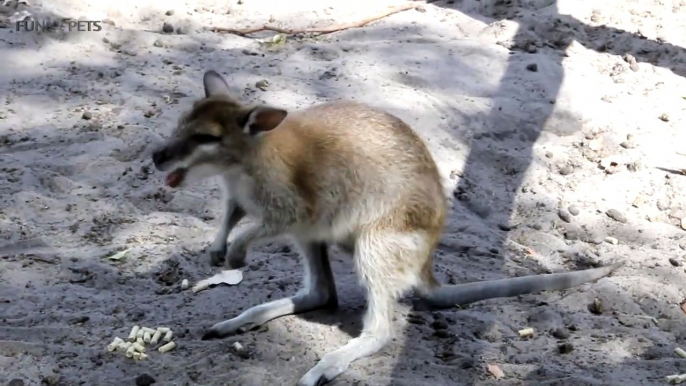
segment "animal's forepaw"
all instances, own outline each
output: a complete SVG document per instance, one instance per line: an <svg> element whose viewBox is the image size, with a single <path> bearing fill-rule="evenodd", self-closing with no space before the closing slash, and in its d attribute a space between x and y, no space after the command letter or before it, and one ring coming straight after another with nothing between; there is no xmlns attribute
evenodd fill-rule
<svg viewBox="0 0 686 386"><path fill-rule="evenodd" d="M225 266L230 269L236 269L244 267L246 265L247 251L246 249L240 246L232 244L228 249L228 251L226 255Z"/></svg>
<svg viewBox="0 0 686 386"><path fill-rule="evenodd" d="M339 360L334 356L327 357L326 354L320 361L301 378L297 384L297 386L319 386L327 384L347 369L347 364Z"/></svg>
<svg viewBox="0 0 686 386"><path fill-rule="evenodd" d="M221 266L225 261L228 248L226 243L220 244L216 244L214 243L210 246L209 251L210 261L213 266Z"/></svg>
<svg viewBox="0 0 686 386"><path fill-rule="evenodd" d="M243 321L238 317L233 319L227 320L216 324L209 328L204 334L201 339L204 340L218 339L233 334L246 332L258 326L254 323L249 321Z"/></svg>

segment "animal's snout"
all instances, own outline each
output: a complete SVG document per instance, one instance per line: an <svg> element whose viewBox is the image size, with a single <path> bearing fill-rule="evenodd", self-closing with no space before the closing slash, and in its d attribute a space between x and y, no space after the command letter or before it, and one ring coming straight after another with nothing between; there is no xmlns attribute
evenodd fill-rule
<svg viewBox="0 0 686 386"><path fill-rule="evenodd" d="M160 167L167 161L169 157L167 152L166 147L161 147L154 151L152 155L152 159L155 166L159 168Z"/></svg>

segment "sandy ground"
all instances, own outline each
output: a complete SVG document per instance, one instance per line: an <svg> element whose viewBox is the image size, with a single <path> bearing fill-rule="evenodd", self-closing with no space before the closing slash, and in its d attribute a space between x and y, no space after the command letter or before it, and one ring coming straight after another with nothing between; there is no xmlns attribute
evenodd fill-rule
<svg viewBox="0 0 686 386"><path fill-rule="evenodd" d="M354 363L334 384L347 385L662 385L664 375L686 373L686 360L673 355L674 347L686 345L686 317L679 306L684 297L686 234L679 221L686 216L686 178L678 170L685 168L686 64L686 1L555 0L515 2L520 6L490 5L484 1L441 1L388 17L365 27L318 37L290 37L283 45L202 30L203 26L246 27L271 22L296 28L359 20L400 1L180 1L122 0L114 2L56 0L25 7L39 19L51 15L107 21L101 32L35 33L0 27L0 382L36 385L133 385L137 377L147 373L161 385L292 385L322 356L358 333L365 296L356 282L349 259L332 252L341 306L336 313L317 312L275 320L256 331L217 341L200 341L203 329L261 302L294 294L300 283L299 261L288 245L276 243L254 249L240 286L215 288L195 295L178 287L184 277L194 282L213 274L204 251L217 230L220 204L217 186L213 181L189 190L169 190L151 165L150 152L170 133L180 112L202 93L201 74L210 68L223 72L245 101L260 101L293 109L339 98L362 100L392 111L416 128L428 142L455 195L454 206L435 262L439 278L453 283L573 269L622 259L627 265L610 277L569 291L486 301L461 309L430 313L410 313L406 300L396 310L398 338L381 353ZM146 361L135 362L104 349L114 336L125 337L133 325L173 327L179 347L168 354L152 353ZM532 339L519 338L516 330L531 326L537 331ZM499 366L505 375L497 380L485 369L490 363ZM249 354L239 357L230 346L238 340ZM107 256L130 248L124 260L112 261ZM3 21L15 11L7 7L0 9ZM161 33L165 21L174 27L175 33ZM603 241L608 236L618 239L617 245ZM255 87L266 78L269 87Z"/></svg>

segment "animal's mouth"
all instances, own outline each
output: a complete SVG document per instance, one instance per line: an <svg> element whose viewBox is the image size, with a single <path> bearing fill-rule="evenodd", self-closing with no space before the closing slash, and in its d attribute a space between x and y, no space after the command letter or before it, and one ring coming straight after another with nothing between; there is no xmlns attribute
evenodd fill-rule
<svg viewBox="0 0 686 386"><path fill-rule="evenodd" d="M166 183L168 187L174 188L178 187L183 181L187 173L187 169L183 168L178 168L167 174L166 179Z"/></svg>

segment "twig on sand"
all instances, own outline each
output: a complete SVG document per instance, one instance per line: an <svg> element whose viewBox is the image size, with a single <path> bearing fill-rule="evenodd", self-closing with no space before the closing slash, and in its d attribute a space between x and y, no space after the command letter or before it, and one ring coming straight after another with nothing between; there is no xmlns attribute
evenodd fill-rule
<svg viewBox="0 0 686 386"><path fill-rule="evenodd" d="M303 33L326 34L354 28L360 28L370 23L400 12L408 10L421 8L422 3L410 3L390 8L385 11L374 16L369 17L359 21L341 24L336 24L328 26L298 29L290 29L267 25L256 27L242 29L238 29L217 27L210 27L209 30L213 32L227 33L242 36L247 36L258 32L269 31L290 35L303 34Z"/></svg>

